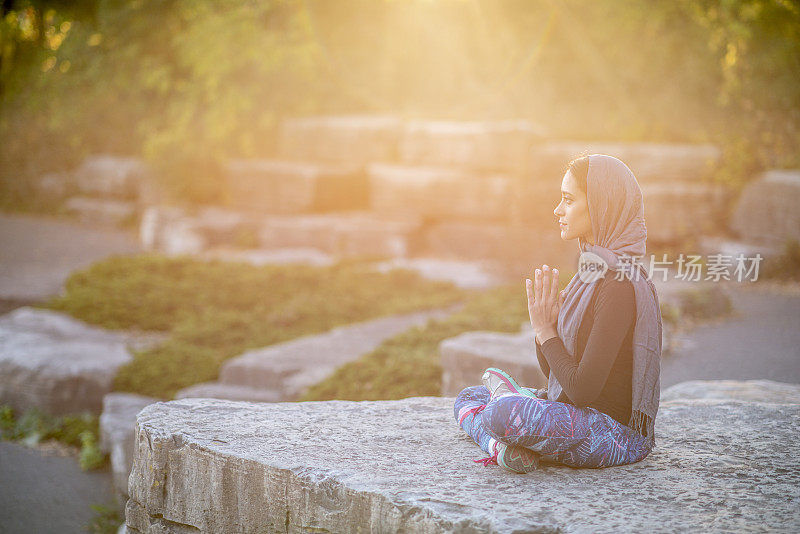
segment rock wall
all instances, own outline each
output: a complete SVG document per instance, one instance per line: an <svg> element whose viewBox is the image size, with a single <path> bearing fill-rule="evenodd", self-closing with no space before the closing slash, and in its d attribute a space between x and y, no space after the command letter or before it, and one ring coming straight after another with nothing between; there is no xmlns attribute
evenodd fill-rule
<svg viewBox="0 0 800 534"><path fill-rule="evenodd" d="M551 464L526 475L512 474L495 465L486 467L471 461L486 456L454 422L452 398L421 397L395 401L258 404L202 399L181 400L149 405L138 414L134 463L125 523L131 533L246 532L456 532L733 531L761 530L796 531L800 528L796 507L800 494L800 386L761 381L755 387L740 381L742 391L760 388L760 401L739 399L739 388L727 384L710 399L694 393L663 401L656 422L657 444L650 456L635 464L603 469L576 469ZM700 386L708 391L718 390L713 380Z"/></svg>

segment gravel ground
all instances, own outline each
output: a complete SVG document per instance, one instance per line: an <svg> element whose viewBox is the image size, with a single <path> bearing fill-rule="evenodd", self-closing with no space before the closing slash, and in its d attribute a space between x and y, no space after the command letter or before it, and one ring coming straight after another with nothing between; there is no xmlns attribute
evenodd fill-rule
<svg viewBox="0 0 800 534"><path fill-rule="evenodd" d="M115 229L104 229L94 226L57 218L22 214L0 213L0 298L10 300L37 301L59 293L64 281L72 271L114 254L129 254L141 251L137 238L132 232Z"/></svg>
<svg viewBox="0 0 800 534"><path fill-rule="evenodd" d="M45 448L30 448L14 442L0 441L0 534L43 533L75 534L89 532L87 527L95 513L90 504L102 504L109 507L114 506L110 469L85 472L81 470L75 456L64 456L55 449L49 451Z"/></svg>

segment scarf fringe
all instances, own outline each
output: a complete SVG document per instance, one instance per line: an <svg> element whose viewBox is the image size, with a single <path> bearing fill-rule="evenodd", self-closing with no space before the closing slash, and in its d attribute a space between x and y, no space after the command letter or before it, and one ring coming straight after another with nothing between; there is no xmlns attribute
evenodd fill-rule
<svg viewBox="0 0 800 534"><path fill-rule="evenodd" d="M654 445L655 444L654 421L653 419L643 412L637 410L633 410L628 426L641 435L646 438L647 441Z"/></svg>

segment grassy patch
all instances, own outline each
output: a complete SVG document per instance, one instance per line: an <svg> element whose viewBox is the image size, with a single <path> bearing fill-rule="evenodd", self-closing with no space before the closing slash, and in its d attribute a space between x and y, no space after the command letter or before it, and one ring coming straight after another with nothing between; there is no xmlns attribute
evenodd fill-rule
<svg viewBox="0 0 800 534"><path fill-rule="evenodd" d="M124 523L125 519L116 507L112 507L101 504L90 504L94 513L93 518L87 526L87 531L93 534L115 534L118 530L120 524Z"/></svg>
<svg viewBox="0 0 800 534"><path fill-rule="evenodd" d="M781 255L771 258L764 259L762 274L763 278L777 280L785 280L800 281L800 242L792 239L786 241Z"/></svg>
<svg viewBox="0 0 800 534"><path fill-rule="evenodd" d="M29 446L34 446L44 441L51 440L56 440L66 445L80 449L79 462L83 470L88 470L102 468L107 464L108 456L101 452L98 445L99 427L98 417L87 413L67 416L53 416L45 413L35 408L22 413L16 413L9 405L1 405L0 410L0 437L5 440L11 440L20 441Z"/></svg>
<svg viewBox="0 0 800 534"><path fill-rule="evenodd" d="M467 293L449 283L426 281L414 272L399 269L383 274L356 260L344 261L329 267L300 265L254 266L244 263L199 260L186 257L173 258L154 255L115 256L74 274L65 282L65 295L52 299L45 306L68 313L84 321L112 329L140 329L169 332L170 338L158 347L136 352L131 363L121 368L115 379L114 389L168 399L179 389L200 382L216 379L222 362L248 349L261 347L306 335L324 332L334 327L387 315L446 306L465 298Z"/></svg>
<svg viewBox="0 0 800 534"><path fill-rule="evenodd" d="M481 292L470 299L462 310L446 319L429 321L425 327L417 327L389 339L372 352L355 361L340 367L331 377L311 388L301 400L364 400L397 399L413 396L440 396L442 370L439 360L438 346L441 341L468 331L483 330L502 332L518 332L523 322L529 319L524 287L521 283Z"/></svg>

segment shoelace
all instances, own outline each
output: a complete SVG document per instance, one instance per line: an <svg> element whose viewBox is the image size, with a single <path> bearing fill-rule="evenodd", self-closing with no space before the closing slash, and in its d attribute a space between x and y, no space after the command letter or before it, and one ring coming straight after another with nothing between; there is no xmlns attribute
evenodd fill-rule
<svg viewBox="0 0 800 534"><path fill-rule="evenodd" d="M498 453L499 452L495 452L492 456L480 459L474 460L472 461L476 463L481 463L485 466L492 465L490 464L498 465L497 459Z"/></svg>

